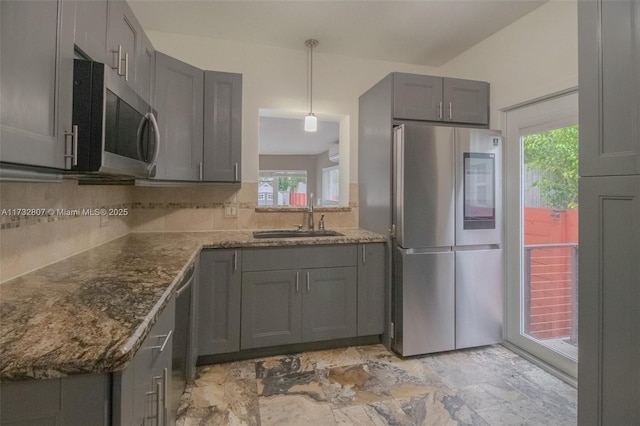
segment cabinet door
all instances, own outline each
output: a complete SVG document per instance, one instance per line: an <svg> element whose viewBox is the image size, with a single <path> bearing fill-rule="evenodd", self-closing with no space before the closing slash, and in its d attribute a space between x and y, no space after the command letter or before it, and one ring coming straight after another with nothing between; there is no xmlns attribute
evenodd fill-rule
<svg viewBox="0 0 640 426"><path fill-rule="evenodd" d="M580 176L640 174L640 104L638 100L638 87L640 83L640 42L637 29L640 25L640 4L636 1L627 0L623 1L592 1L578 2L580 114Z"/></svg>
<svg viewBox="0 0 640 426"><path fill-rule="evenodd" d="M203 180L207 181L228 182L241 182L241 129L242 107L242 74L207 71L205 75L204 124L204 145Z"/></svg>
<svg viewBox="0 0 640 426"><path fill-rule="evenodd" d="M308 269L302 271L304 275L302 329L302 342L308 342L353 337L357 335L357 267L352 267Z"/></svg>
<svg viewBox="0 0 640 426"><path fill-rule="evenodd" d="M359 246L360 250L360 258L358 264L358 321L357 332L358 336L382 334L384 330L384 321L385 315L384 308L385 276L386 278L385 266L387 262L385 256L385 246L382 242L378 244L363 244Z"/></svg>
<svg viewBox="0 0 640 426"><path fill-rule="evenodd" d="M125 0L110 0L108 3L108 22L107 47L109 59L107 63L119 73L128 83L132 88L137 89L137 60L140 56L142 28L127 4Z"/></svg>
<svg viewBox="0 0 640 426"><path fill-rule="evenodd" d="M444 78L444 99L443 103L444 113L444 120L459 123L479 124L488 125L489 121L489 84L485 82L450 78Z"/></svg>
<svg viewBox="0 0 640 426"><path fill-rule="evenodd" d="M280 270L278 271L266 271L246 272L242 274L242 298L241 349L245 349L299 343L301 339L301 297L300 293L302 284L301 270Z"/></svg>
<svg viewBox="0 0 640 426"><path fill-rule="evenodd" d="M640 377L637 373L637 367L640 356L640 311L637 304L640 299L640 268L637 263L640 256L640 176L628 177L590 177L580 179L580 191L579 334L580 358L578 369L579 378L578 387L578 425L601 424L605 425L640 424Z"/></svg>
<svg viewBox="0 0 640 426"><path fill-rule="evenodd" d="M151 43L146 34L142 33L141 38L140 56L137 60L138 67L137 84L137 93L146 101L151 105L155 105L152 98L153 92L152 94L155 65L155 51Z"/></svg>
<svg viewBox="0 0 640 426"><path fill-rule="evenodd" d="M65 133L71 130L73 64L73 13L69 12L63 18L63 0L45 2L23 1L0 1L0 8L0 48L3 60L0 65L0 91L2 95L2 107L0 113L0 139L2 143L0 161L12 163L60 168L65 168Z"/></svg>
<svg viewBox="0 0 640 426"><path fill-rule="evenodd" d="M160 149L155 178L169 180L199 181L202 163L203 120L203 71L197 68L156 51L155 68L155 103L158 115L158 122L160 130Z"/></svg>
<svg viewBox="0 0 640 426"><path fill-rule="evenodd" d="M107 48L107 25L108 7L107 0L99 0L85 1L69 0L65 5L69 4L75 11L74 40L76 47L92 60L100 62L108 61Z"/></svg>
<svg viewBox="0 0 640 426"><path fill-rule="evenodd" d="M241 250L203 250L200 256L199 293L198 351L199 355L208 355L240 351L241 274L239 268L241 264Z"/></svg>
<svg viewBox="0 0 640 426"><path fill-rule="evenodd" d="M393 94L393 117L397 119L441 121L443 116L443 81L442 77L400 73L394 73Z"/></svg>

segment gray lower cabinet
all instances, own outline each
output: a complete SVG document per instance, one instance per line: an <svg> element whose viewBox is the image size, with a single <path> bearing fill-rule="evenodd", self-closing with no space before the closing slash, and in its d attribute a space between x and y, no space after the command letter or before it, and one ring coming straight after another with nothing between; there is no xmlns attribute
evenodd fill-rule
<svg viewBox="0 0 640 426"><path fill-rule="evenodd" d="M20 382L5 382L0 385L0 424L4 426L14 425L27 426L59 425L72 426L98 425L127 426L133 425L162 426L175 424L169 405L171 382L172 352L172 339L175 317L175 299L171 299L125 370L116 373L94 374L85 374L57 379L24 381Z"/></svg>
<svg viewBox="0 0 640 426"><path fill-rule="evenodd" d="M0 91L2 95L2 107L0 113L0 138L2 145L1 162L65 169L65 151L67 139L65 132L71 132L74 27L72 10L65 11L66 0L44 2L24 1L0 1L0 47L3 59L0 64Z"/></svg>
<svg viewBox="0 0 640 426"><path fill-rule="evenodd" d="M640 376L637 369L640 356L640 310L637 305L640 300L640 268L637 263L640 258L640 176L619 177L580 177L580 190L579 335L580 358L578 366L578 425L623 425L640 424Z"/></svg>
<svg viewBox="0 0 640 426"><path fill-rule="evenodd" d="M364 336L384 333L384 325L385 311L384 307L385 295L386 260L384 243L359 244L358 275L358 327L357 332L358 336Z"/></svg>
<svg viewBox="0 0 640 426"><path fill-rule="evenodd" d="M302 302L300 294L301 279L299 270L278 270L270 271L242 272L242 335L241 349L248 349L297 343L301 342L301 328Z"/></svg>
<svg viewBox="0 0 640 426"><path fill-rule="evenodd" d="M174 424L175 420L171 418L170 399L172 359L172 336L175 323L175 298L165 307L164 311L150 331L127 368L113 375L113 425L154 425L161 426Z"/></svg>
<svg viewBox="0 0 640 426"><path fill-rule="evenodd" d="M155 52L155 107L157 111L160 130L160 150L154 179L171 180L196 181L201 180L202 167L203 115L203 98L204 72L199 69L162 53Z"/></svg>
<svg viewBox="0 0 640 426"><path fill-rule="evenodd" d="M357 320L357 268L352 266L348 267L245 272L242 279L242 349L246 349L344 338L356 336Z"/></svg>
<svg viewBox="0 0 640 426"><path fill-rule="evenodd" d="M393 115L394 119L408 120L439 121L457 123L489 125L489 84L485 82L424 75L401 73L393 73Z"/></svg>
<svg viewBox="0 0 640 426"><path fill-rule="evenodd" d="M357 245L336 245L326 246L288 247L265 249L243 249L241 344L241 349L245 349L353 337L357 336L358 297Z"/></svg>
<svg viewBox="0 0 640 426"><path fill-rule="evenodd" d="M109 375L96 374L72 376L59 379L39 380L20 382L5 382L0 385L0 424L4 426L14 425L27 426L59 426L110 425L110 409L111 383Z"/></svg>
<svg viewBox="0 0 640 426"><path fill-rule="evenodd" d="M354 265L350 267L309 269L303 271L305 285L302 291L302 342L308 342L353 337L357 335L357 269Z"/></svg>
<svg viewBox="0 0 640 426"><path fill-rule="evenodd" d="M211 71L205 71L204 84L205 95L204 100L204 122L203 167L201 180L221 182L241 182L241 147L242 103L242 74Z"/></svg>
<svg viewBox="0 0 640 426"><path fill-rule="evenodd" d="M241 276L240 270L242 250L216 250L203 250L200 255L200 264L198 296L198 355L210 355L240 351Z"/></svg>

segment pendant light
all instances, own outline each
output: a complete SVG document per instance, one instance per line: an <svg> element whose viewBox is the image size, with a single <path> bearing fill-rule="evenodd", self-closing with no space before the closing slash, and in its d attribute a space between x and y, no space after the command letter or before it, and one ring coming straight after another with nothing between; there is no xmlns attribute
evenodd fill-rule
<svg viewBox="0 0 640 426"><path fill-rule="evenodd" d="M313 39L309 39L305 41L305 46L310 49L309 81L309 92L310 110L309 114L305 117L304 128L306 132L317 132L317 117L313 113L313 48L319 44L318 40Z"/></svg>

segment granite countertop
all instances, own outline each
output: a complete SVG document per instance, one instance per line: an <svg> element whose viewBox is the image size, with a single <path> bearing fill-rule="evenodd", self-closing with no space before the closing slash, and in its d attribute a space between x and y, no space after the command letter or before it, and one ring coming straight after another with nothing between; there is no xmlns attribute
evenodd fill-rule
<svg viewBox="0 0 640 426"><path fill-rule="evenodd" d="M226 248L265 247L373 242L384 242L386 237L359 229L338 229L344 236L276 239L254 239L251 231L224 231L181 233L133 233L9 281L0 284L0 381L10 381L55 378L76 374L112 372L124 369L132 358L172 295L185 278L201 248Z"/></svg>

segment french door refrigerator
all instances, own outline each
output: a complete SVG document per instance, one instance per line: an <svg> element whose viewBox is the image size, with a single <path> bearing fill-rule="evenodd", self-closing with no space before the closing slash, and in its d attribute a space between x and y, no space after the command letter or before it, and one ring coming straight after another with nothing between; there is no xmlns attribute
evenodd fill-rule
<svg viewBox="0 0 640 426"><path fill-rule="evenodd" d="M483 129L445 127L416 124L402 124L394 129L393 224L395 228L393 311L394 332L393 349L404 356L416 355L491 344L502 341L503 284L502 227L501 149L502 139L500 132Z"/></svg>

